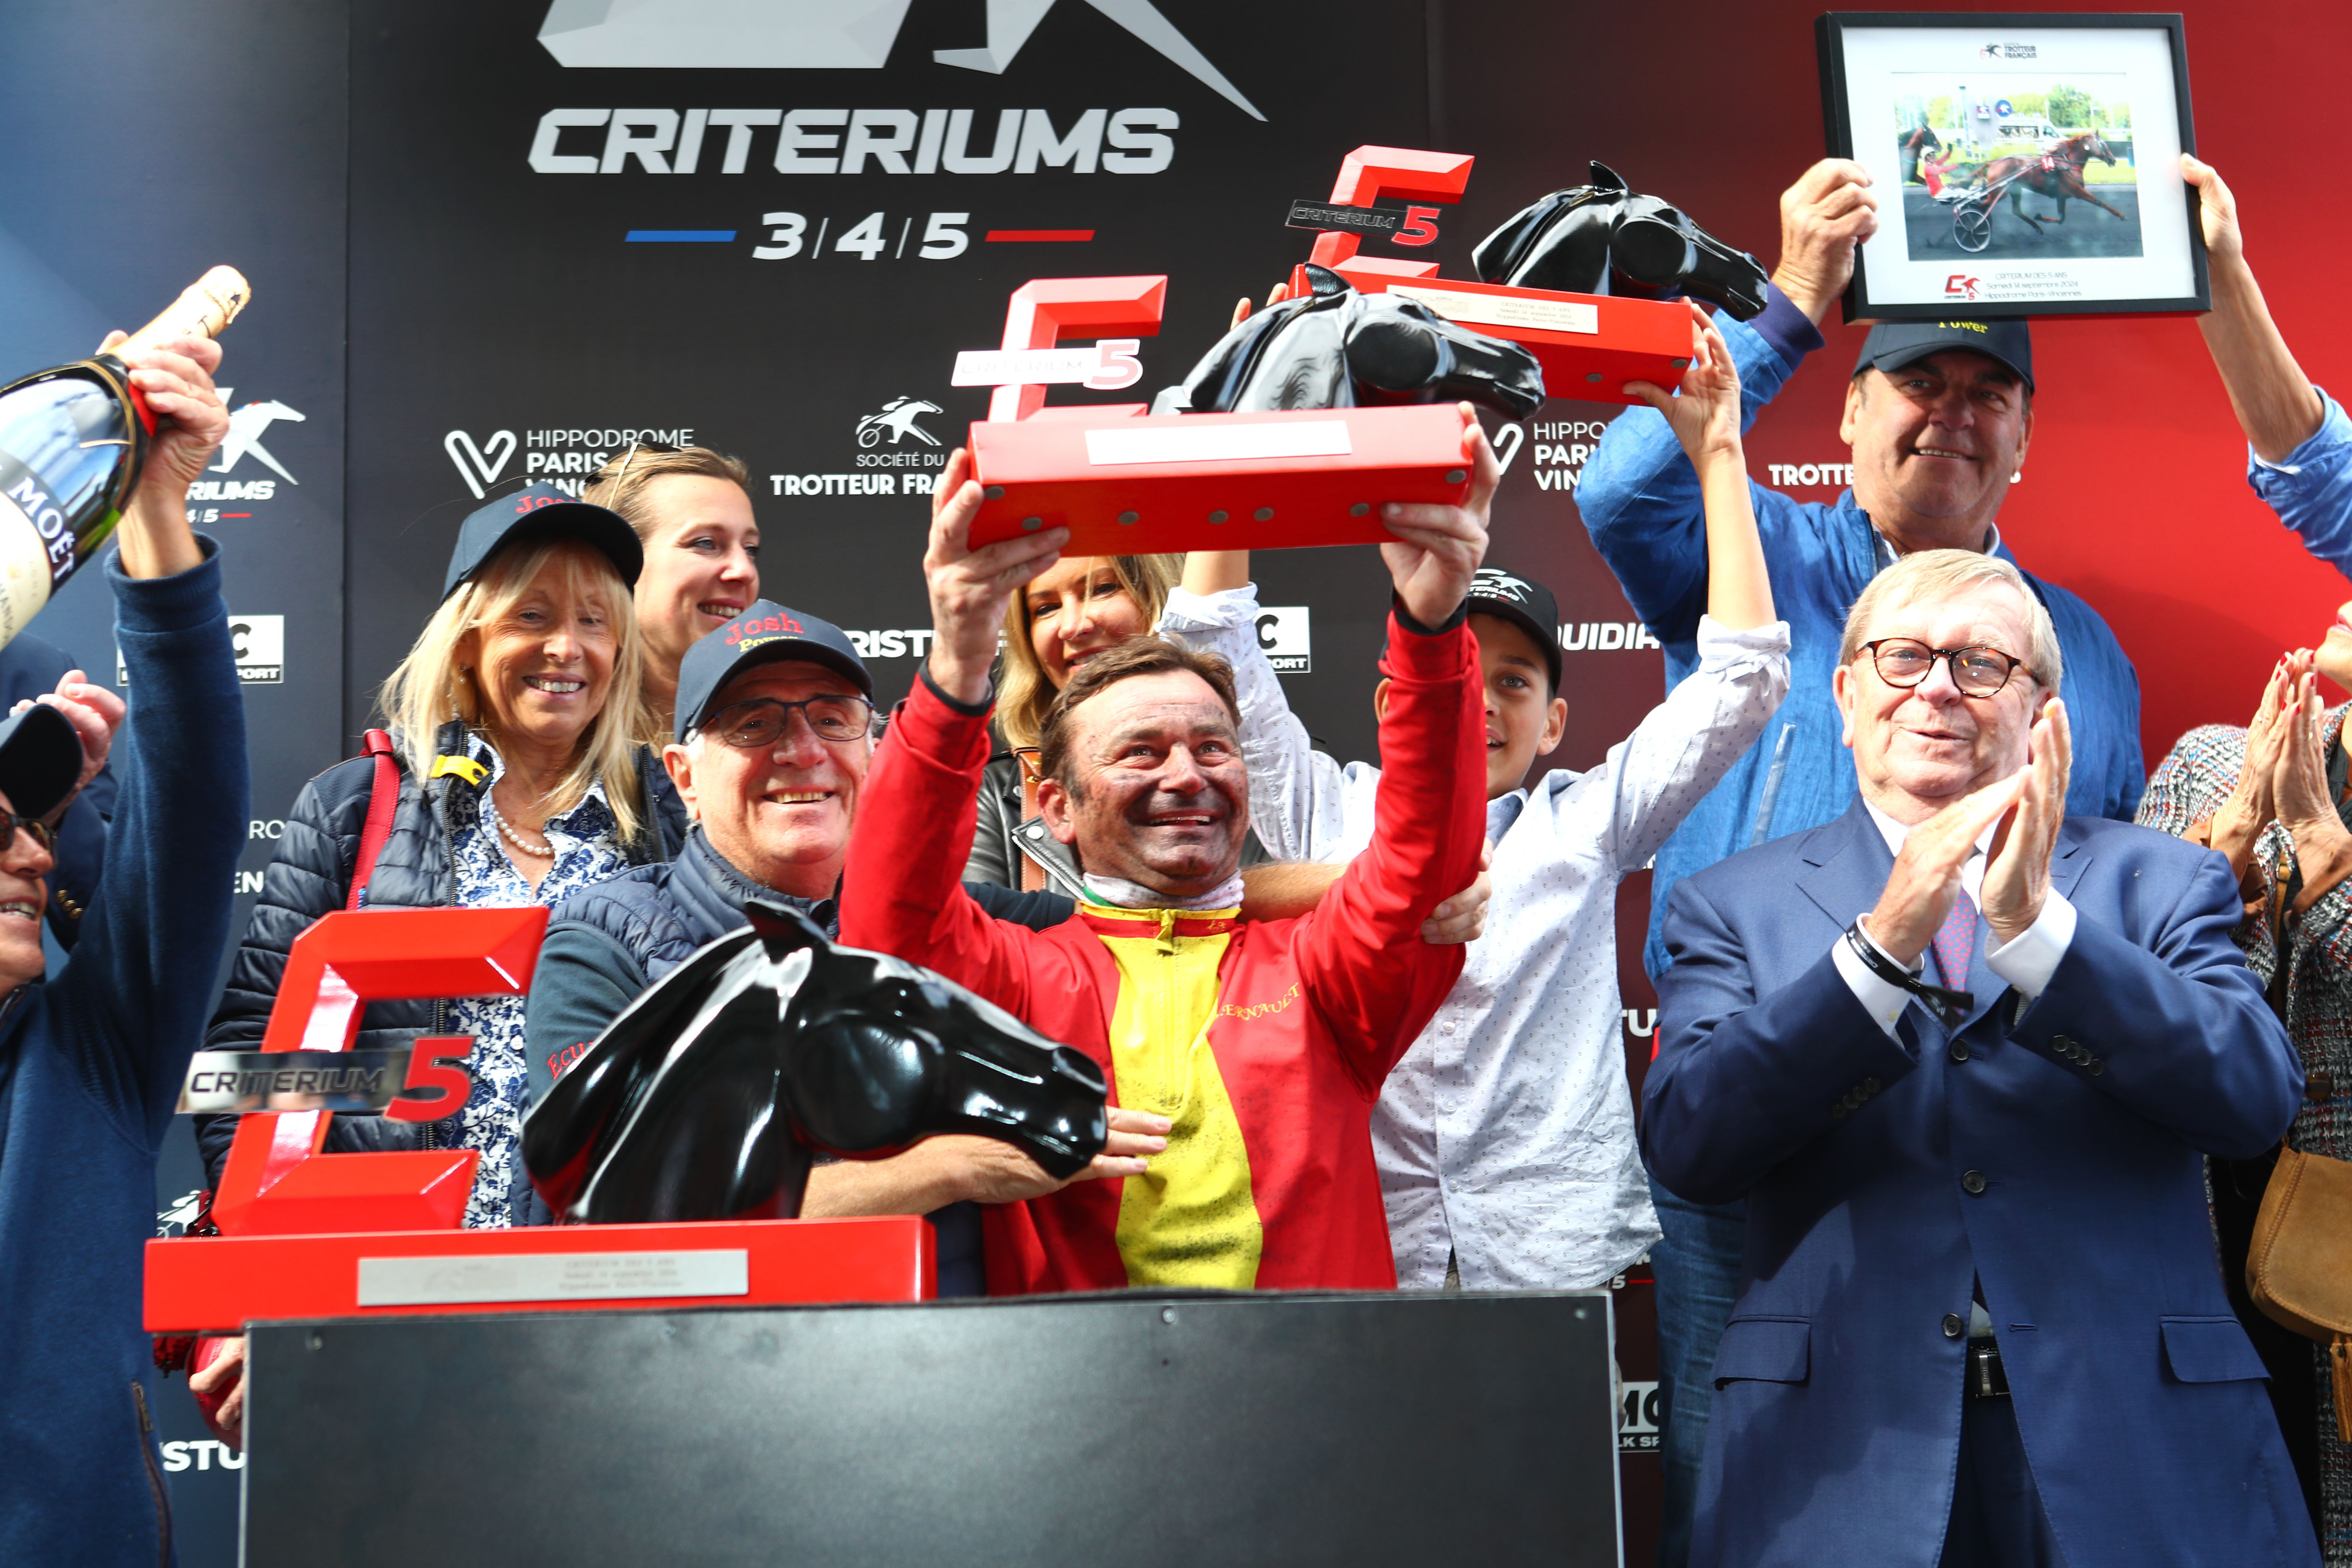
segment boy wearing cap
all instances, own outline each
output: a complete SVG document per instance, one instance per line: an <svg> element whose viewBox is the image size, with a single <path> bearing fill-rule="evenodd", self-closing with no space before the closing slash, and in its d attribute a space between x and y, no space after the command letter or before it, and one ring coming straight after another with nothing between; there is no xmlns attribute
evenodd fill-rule
<svg viewBox="0 0 2352 1568"><path fill-rule="evenodd" d="M1655 976L1670 963L1660 931L1675 882L1753 845L1831 823L1849 809L1859 788L1831 684L1845 613L1870 581L1901 556L1927 549L1958 548L2013 559L1997 528L1998 510L2023 465L2033 431L2032 341L2025 322L1956 320L1874 327L1849 381L1840 433L1853 451L1853 486L1832 502L1801 502L1760 485L1749 487L1777 602L1790 626L1793 695L1770 727L1657 851L1645 967ZM1659 419L1638 408L1612 423L1582 472L1576 501L1589 532L1636 611L1663 644L1670 689L1697 667L1697 610L1708 581L1696 476ZM1685 1552L1717 1346L1738 1282L1744 1221L1742 1205L1693 1205L1654 1187L1665 1237L1651 1258L1657 1274L1662 1385L1667 1394L1664 1565L1679 1565ZM1849 160L1819 163L1782 195L1782 251L1763 312L1748 322L1720 322L1745 390L1747 423L1824 341L1816 325L1852 278L1856 243L1876 230L1870 174ZM2064 651L2063 696L2074 739L2067 815L2131 819L2145 785L2137 676L2110 629L2082 598L2029 574L2026 580L2051 616Z"/></svg>
<svg viewBox="0 0 2352 1568"><path fill-rule="evenodd" d="M140 1311L143 1243L152 1234L156 1162L229 933L234 868L243 846L248 795L244 723L215 545L188 530L184 494L228 429L211 376L218 347L184 342L124 356L149 406L164 418L104 570L117 601L117 639L134 698L103 870L68 963L46 980L40 921L55 841L40 820L68 802L104 761L124 706L103 688L72 687L0 724L0 1321L9 1325L0 1352L0 1562L15 1564L169 1563L169 1510L155 1430L156 1373Z"/></svg>
<svg viewBox="0 0 2352 1568"><path fill-rule="evenodd" d="M1544 585L1493 566L1478 571L1466 601L1486 689L1486 825L1494 891L1486 931L1443 1004L1388 1079L1372 1117L1373 1142L1401 1288L1573 1289L1600 1285L1633 1263L1659 1237L1638 1152L1622 1055L1614 933L1615 891L1759 734L1786 690L1788 632L1777 620L1748 498L1738 426L1739 388L1721 337L1710 328L1677 399L1654 390L1703 479L1712 571L1696 670L1592 772L1553 771L1523 788L1534 759L1559 745L1566 722L1556 601ZM1381 769L1314 752L1255 638L1252 616L1181 592L1171 597L1162 627L1235 665L1254 822L1279 858L1348 862L1370 843Z"/></svg>

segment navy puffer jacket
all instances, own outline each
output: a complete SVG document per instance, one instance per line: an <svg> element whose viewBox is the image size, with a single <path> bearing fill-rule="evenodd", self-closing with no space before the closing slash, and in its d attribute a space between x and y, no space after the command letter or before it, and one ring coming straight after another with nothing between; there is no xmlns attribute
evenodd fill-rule
<svg viewBox="0 0 2352 1568"><path fill-rule="evenodd" d="M289 816L205 1043L207 1049L254 1049L263 1037L294 940L323 915L345 907L373 784L375 763L362 756L338 763L307 784ZM455 874L448 828L450 802L478 788L457 773L419 780L403 757L394 819L363 896L363 908L436 909L454 903ZM684 842L688 825L685 808L654 752L641 746L635 757L652 822L628 851L633 865L669 860ZM406 1123L373 1116L338 1116L331 1121L324 1148L331 1152L401 1151L437 1147L447 1133L437 1122ZM372 1001L362 1014L360 1047L404 1048L421 1034L446 1032L447 1001ZM238 1119L225 1115L196 1118L195 1133L211 1184L216 1188ZM436 754L486 759L488 744L454 721L438 734Z"/></svg>

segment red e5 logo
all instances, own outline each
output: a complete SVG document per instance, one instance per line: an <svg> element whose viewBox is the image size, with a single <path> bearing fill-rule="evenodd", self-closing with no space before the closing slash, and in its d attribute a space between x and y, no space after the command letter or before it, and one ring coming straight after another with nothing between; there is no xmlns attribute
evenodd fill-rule
<svg viewBox="0 0 2352 1568"><path fill-rule="evenodd" d="M366 1001L526 994L550 913L536 906L520 909L337 911L321 918L295 942L260 1049L341 1051L352 1047ZM332 1112L249 1113L241 1119L212 1212L223 1232L232 1234L332 1233L455 1228L461 1218L479 1156L470 1150L325 1154L321 1152ZM463 1108L472 1085L462 1064L472 1042L464 1037L426 1037L416 1041L404 1093L384 1112L394 1121L436 1121Z"/></svg>

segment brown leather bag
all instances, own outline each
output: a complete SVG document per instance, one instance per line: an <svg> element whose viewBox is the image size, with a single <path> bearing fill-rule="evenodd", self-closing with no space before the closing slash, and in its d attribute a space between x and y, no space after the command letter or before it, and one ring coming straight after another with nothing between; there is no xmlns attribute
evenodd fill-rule
<svg viewBox="0 0 2352 1568"><path fill-rule="evenodd" d="M2253 1304L2273 1321L2327 1347L2335 1415L2340 1439L2352 1443L2352 1163L2282 1147L2263 1198L2248 1255L2246 1282Z"/></svg>

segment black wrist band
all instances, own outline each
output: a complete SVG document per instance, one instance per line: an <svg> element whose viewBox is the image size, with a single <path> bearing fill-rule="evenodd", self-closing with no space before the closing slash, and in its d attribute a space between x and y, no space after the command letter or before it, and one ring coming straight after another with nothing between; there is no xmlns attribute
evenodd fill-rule
<svg viewBox="0 0 2352 1568"><path fill-rule="evenodd" d="M1879 949L1862 930L1859 919L1845 930L1844 936L1852 949L1874 974L1919 998L1947 1028L1956 1026L1974 1010L1975 1000L1971 993L1937 986L1909 972Z"/></svg>

